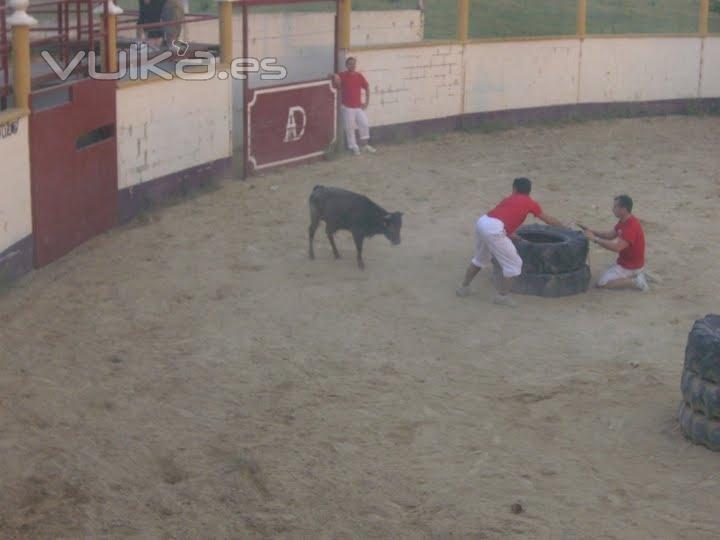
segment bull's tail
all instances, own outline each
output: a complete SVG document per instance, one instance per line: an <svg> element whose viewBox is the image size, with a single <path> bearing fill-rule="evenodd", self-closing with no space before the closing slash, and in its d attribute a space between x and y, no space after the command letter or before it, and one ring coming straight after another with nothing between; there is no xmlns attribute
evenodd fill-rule
<svg viewBox="0 0 720 540"><path fill-rule="evenodd" d="M318 220L320 212L319 203L319 196L325 188L321 185L316 185L313 189L309 198L309 205L311 221L315 222Z"/></svg>
<svg viewBox="0 0 720 540"><path fill-rule="evenodd" d="M325 187L321 185L315 185L310 195L309 199L309 203L311 212L317 212L318 208L318 204L321 193L325 190Z"/></svg>

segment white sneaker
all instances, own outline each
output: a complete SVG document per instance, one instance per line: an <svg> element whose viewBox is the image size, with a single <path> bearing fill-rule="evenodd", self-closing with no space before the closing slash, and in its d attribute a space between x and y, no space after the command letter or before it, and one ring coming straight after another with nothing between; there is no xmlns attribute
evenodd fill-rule
<svg viewBox="0 0 720 540"><path fill-rule="evenodd" d="M644 274L645 273L639 273L635 278L634 282L636 286L640 291L644 292L648 292L650 289L650 287Z"/></svg>
<svg viewBox="0 0 720 540"><path fill-rule="evenodd" d="M493 302L496 304L511 307L517 307L517 302L512 298L510 294L497 294Z"/></svg>
<svg viewBox="0 0 720 540"><path fill-rule="evenodd" d="M367 143L364 147L364 150L369 153L371 153L373 154L377 152L376 149L368 144Z"/></svg>
<svg viewBox="0 0 720 540"><path fill-rule="evenodd" d="M649 271L645 270L643 273L645 274L645 277L648 283L658 284L662 284L662 279L657 275Z"/></svg>
<svg viewBox="0 0 720 540"><path fill-rule="evenodd" d="M456 291L456 295L459 297L466 297L470 295L471 294L471 290L469 286L460 286Z"/></svg>
<svg viewBox="0 0 720 540"><path fill-rule="evenodd" d="M353 154L356 155L356 156L361 154L361 152L359 148L356 148L352 149Z"/></svg>

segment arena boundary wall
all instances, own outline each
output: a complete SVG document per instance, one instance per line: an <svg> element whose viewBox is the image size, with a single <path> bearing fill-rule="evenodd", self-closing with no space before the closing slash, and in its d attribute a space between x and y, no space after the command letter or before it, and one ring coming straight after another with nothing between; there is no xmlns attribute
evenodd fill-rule
<svg viewBox="0 0 720 540"><path fill-rule="evenodd" d="M461 129L506 127L534 122L613 117L682 114L720 110L720 35L691 35L583 36L476 40L436 42L414 41L422 36L414 27L418 14L412 13L411 22L401 27L409 42L392 45L371 45L380 39L369 35L353 38L342 54L358 56L360 69L370 81L373 95L369 113L374 141L388 141L408 138L423 133ZM230 169L238 127L233 120L233 109L238 100L236 83L230 80L186 81L177 79L117 83L118 222L125 222L152 203L209 183L219 176L232 174ZM0 153L3 163L0 186L0 284L32 269L33 239L31 204L28 112L21 108L0 112ZM365 25L359 18L353 34Z"/></svg>
<svg viewBox="0 0 720 540"><path fill-rule="evenodd" d="M219 176L230 173L232 158L232 81L216 79L206 80L161 80L133 83L120 83L117 93L118 189L118 219L123 224L151 204L176 195L182 194L211 182Z"/></svg>
<svg viewBox="0 0 720 540"><path fill-rule="evenodd" d="M350 48L344 54L358 57L359 67L371 84L372 101L368 111L372 127L371 136L376 142L400 140L420 134L461 129L507 127L534 122L616 117L698 113L720 110L720 36L614 36L579 38L530 38L519 40L492 40L408 46Z"/></svg>

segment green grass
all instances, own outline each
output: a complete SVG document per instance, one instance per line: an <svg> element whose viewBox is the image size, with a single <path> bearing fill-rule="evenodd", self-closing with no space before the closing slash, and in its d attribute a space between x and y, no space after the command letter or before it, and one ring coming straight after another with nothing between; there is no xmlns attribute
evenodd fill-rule
<svg viewBox="0 0 720 540"><path fill-rule="evenodd" d="M469 37L474 38L556 35L575 34L577 0L470 0L470 20Z"/></svg>
<svg viewBox="0 0 720 540"><path fill-rule="evenodd" d="M502 37L544 35L571 35L575 33L577 0L470 0L470 37ZM591 34L663 33L697 33L700 4L700 0L588 0L587 31ZM447 33L449 26L455 24L453 20L447 21L428 9L426 16L426 37ZM720 13L712 12L710 18L710 28L720 31Z"/></svg>
<svg viewBox="0 0 720 540"><path fill-rule="evenodd" d="M630 33L693 33L698 31L700 0L604 0L600 2L591 0L588 4L588 32L601 34Z"/></svg>
<svg viewBox="0 0 720 540"><path fill-rule="evenodd" d="M470 38L558 35L574 35L575 29L577 0L470 0ZM693 33L697 31L700 0L588 0L587 32L593 34L660 33ZM453 39L456 35L457 13L457 0L425 0L425 39ZM360 11L372 10L415 9L418 0L353 0L353 10ZM253 12L305 11L331 11L335 5L329 2L314 2L307 4L292 4L276 6L251 8ZM217 0L190 0L191 11L198 13L217 13ZM720 33L720 12L711 12L709 25L711 32ZM124 8L137 9L137 0L121 0L117 3Z"/></svg>
<svg viewBox="0 0 720 540"><path fill-rule="evenodd" d="M714 33L720 33L720 0L711 0L710 5L711 10L709 24L709 32Z"/></svg>

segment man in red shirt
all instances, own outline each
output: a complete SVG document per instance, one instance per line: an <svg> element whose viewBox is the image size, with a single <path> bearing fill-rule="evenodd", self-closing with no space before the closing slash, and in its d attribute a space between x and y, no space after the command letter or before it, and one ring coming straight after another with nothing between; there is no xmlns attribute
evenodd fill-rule
<svg viewBox="0 0 720 540"><path fill-rule="evenodd" d="M362 74L356 71L356 60L353 56L346 59L347 70L332 76L335 86L341 88L341 109L344 129L346 134L348 148L356 155L360 155L361 149L367 152L375 153L375 149L368 144L369 136L369 123L365 111L369 103L370 97L369 84ZM360 146L358 146L355 133L356 127L360 133ZM365 102L362 101L362 90L365 90Z"/></svg>
<svg viewBox="0 0 720 540"><path fill-rule="evenodd" d="M613 213L619 220L611 232L599 232L580 225L588 239L605 248L619 254L616 264L610 267L601 277L598 281L597 286L603 288L619 288L632 287L645 292L649 291L648 279L644 269L645 263L645 241L643 228L639 220L632 214L633 202L628 195L620 195L614 199Z"/></svg>
<svg viewBox="0 0 720 540"><path fill-rule="evenodd" d="M513 279L521 273L523 263L511 238L517 239L515 232L525 220L529 213L550 225L564 227L560 221L544 213L539 204L530 197L531 181L526 178L516 178L513 183L512 194L504 199L492 210L478 219L476 223L476 251L461 286L456 292L461 298L470 294L470 284L481 269L490 266L493 256L502 267L503 277L499 292L494 301L498 304L512 306L516 305L510 294Z"/></svg>

